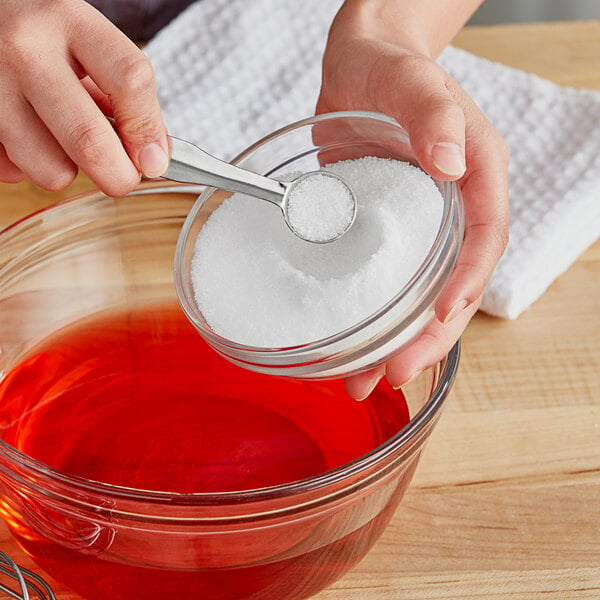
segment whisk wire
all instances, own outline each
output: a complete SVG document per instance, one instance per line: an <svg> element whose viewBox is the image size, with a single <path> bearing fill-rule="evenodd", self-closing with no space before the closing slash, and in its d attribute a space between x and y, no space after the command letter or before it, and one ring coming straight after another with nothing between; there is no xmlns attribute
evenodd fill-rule
<svg viewBox="0 0 600 600"><path fill-rule="evenodd" d="M41 600L56 600L56 597L47 583L38 575L18 565L5 553L0 551L0 573L15 581L20 589L16 590L0 582L0 590L6 593L15 600L31 600L30 592L32 592Z"/></svg>

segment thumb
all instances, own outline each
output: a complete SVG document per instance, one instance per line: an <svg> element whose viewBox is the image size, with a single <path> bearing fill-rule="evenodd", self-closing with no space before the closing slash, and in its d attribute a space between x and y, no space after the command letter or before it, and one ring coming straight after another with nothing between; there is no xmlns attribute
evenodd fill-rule
<svg viewBox="0 0 600 600"><path fill-rule="evenodd" d="M382 112L392 116L407 130L415 156L422 168L435 178L443 180L454 180L459 178L466 172L465 149L465 116L462 108L451 91L454 87L453 81L436 63L424 56L405 55L396 59L395 65L389 64L379 68L379 77L376 78Z"/></svg>

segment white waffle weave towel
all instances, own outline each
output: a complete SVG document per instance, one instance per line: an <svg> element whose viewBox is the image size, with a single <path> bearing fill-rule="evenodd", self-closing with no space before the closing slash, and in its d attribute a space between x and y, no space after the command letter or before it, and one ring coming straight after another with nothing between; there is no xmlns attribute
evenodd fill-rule
<svg viewBox="0 0 600 600"><path fill-rule="evenodd" d="M510 180L511 206L510 242L485 291L482 309L491 314L513 319L530 306L563 271L600 235L600 92L560 87L539 77L473 56L451 46L443 52L439 62L463 86L504 137L511 153ZM192 141L221 158L229 159L262 136L286 124L313 114L321 79L321 60L329 26L342 0L201 0L188 8L157 35L145 48L155 70L163 113L170 133Z"/></svg>

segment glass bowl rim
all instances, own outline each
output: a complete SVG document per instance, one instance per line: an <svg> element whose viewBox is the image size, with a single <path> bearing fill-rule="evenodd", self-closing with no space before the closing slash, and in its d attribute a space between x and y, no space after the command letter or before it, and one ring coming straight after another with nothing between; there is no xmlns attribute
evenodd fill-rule
<svg viewBox="0 0 600 600"><path fill-rule="evenodd" d="M452 205L456 200L460 213L461 193L456 181L433 180L437 183L443 185L444 190L441 194L444 202L442 218L434 241L427 255L417 270L405 284L393 297L371 314L343 330L329 336L300 345L276 347L260 347L237 342L216 333L198 321L188 296L188 292L183 285L180 266L183 260L185 240L196 215L216 188L207 186L195 203L183 225L175 253L175 284L181 307L188 319L203 335L220 348L227 348L250 355L270 356L274 360L303 353L308 353L329 347L369 327L387 314L411 292L433 269L441 248L452 232ZM408 133L396 120L382 113L371 111L338 111L323 113L288 124L268 134L245 149L231 160L232 164L237 164L259 149L283 135L317 123L340 118L362 118L392 125L409 141Z"/></svg>

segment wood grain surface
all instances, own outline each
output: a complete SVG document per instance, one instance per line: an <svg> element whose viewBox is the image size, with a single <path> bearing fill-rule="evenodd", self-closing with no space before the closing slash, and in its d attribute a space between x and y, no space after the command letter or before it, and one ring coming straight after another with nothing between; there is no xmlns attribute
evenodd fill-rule
<svg viewBox="0 0 600 600"><path fill-rule="evenodd" d="M426 450L412 486L381 540L358 566L329 589L318 594L314 600L530 600L600 599L600 243L593 245L519 320L505 321L478 314L464 334L462 363L452 398ZM457 38L454 44L481 56L538 74L560 84L600 89L600 21L566 23L505 25L466 28ZM12 186L0 184L0 227L55 201L93 188L92 184L82 175L62 193L45 193L27 182ZM0 526L0 547L23 564L36 569L15 545L5 528ZM53 583L60 600L77 600L57 582Z"/></svg>

